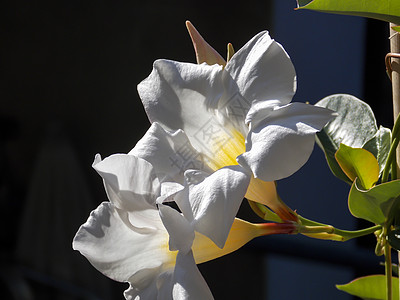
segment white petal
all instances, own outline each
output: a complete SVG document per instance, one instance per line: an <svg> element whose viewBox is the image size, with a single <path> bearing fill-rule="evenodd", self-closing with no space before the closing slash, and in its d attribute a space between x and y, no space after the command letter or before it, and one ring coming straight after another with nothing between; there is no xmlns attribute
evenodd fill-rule
<svg viewBox="0 0 400 300"><path fill-rule="evenodd" d="M199 183L193 184L189 184L189 203L194 220L195 230L209 237L221 249L224 245L234 219L245 194L250 180L250 175L244 172L243 168L237 165L225 167L215 172ZM184 175L188 177L193 177L193 172L189 171Z"/></svg>
<svg viewBox="0 0 400 300"><path fill-rule="evenodd" d="M161 204L164 202L170 202L175 201L175 196L176 198L177 194L181 193L184 188L181 184L174 182L162 182L161 185L161 195L157 198L156 202L157 204Z"/></svg>
<svg viewBox="0 0 400 300"><path fill-rule="evenodd" d="M185 170L190 169L209 170L206 164L204 163L202 155L193 148L187 136L182 130L178 130L172 133L165 130L159 123L154 122L144 136L129 153L130 155L134 155L142 158L151 163L155 168L159 178L164 178L163 181L175 181L181 183L185 182L184 181L183 175Z"/></svg>
<svg viewBox="0 0 400 300"><path fill-rule="evenodd" d="M254 101L246 116L245 121L246 124L253 123L251 124L252 128L254 128L258 126L260 122L266 119L271 116L271 118L275 110L279 109L281 107L280 102L279 100L270 100L268 101Z"/></svg>
<svg viewBox="0 0 400 300"><path fill-rule="evenodd" d="M173 288L174 282L173 269L172 271L163 273L159 277L157 282L158 294L156 299L159 300L173 300L172 290Z"/></svg>
<svg viewBox="0 0 400 300"><path fill-rule="evenodd" d="M216 107L216 102L221 96L223 92L222 79L222 67L215 65L211 66L204 64L199 65L187 63L183 63L167 60L156 60L153 65L153 70L149 77L142 81L138 86L138 91L146 111L151 122L158 122L174 130L181 129L185 130L187 125L196 126L204 116L198 112L207 112L208 108Z"/></svg>
<svg viewBox="0 0 400 300"><path fill-rule="evenodd" d="M207 284L196 266L193 256L192 251L186 254L178 253L175 267L172 271L163 272L154 280L148 284L146 288L139 290L131 285L128 290L125 291L124 295L127 300L149 299L166 300L212 300L213 297Z"/></svg>
<svg viewBox="0 0 400 300"><path fill-rule="evenodd" d="M183 253L188 253L191 249L195 235L193 226L186 220L184 216L180 214L177 210L165 205L159 205L160 215L164 225L168 232L170 237L169 240L169 249L172 251L178 250Z"/></svg>
<svg viewBox="0 0 400 300"><path fill-rule="evenodd" d="M141 299L145 300L149 299L160 300L172 300L173 298L172 292L174 281L173 269L169 270L171 271L162 272L151 282L143 289L138 289L131 285L124 293L125 298L128 300L141 300Z"/></svg>
<svg viewBox="0 0 400 300"><path fill-rule="evenodd" d="M255 100L274 100L278 99L282 104L286 104L290 102L296 90L296 76L294 67L288 55L280 44L271 39L267 32L264 31L255 36L244 46L240 50L236 52L226 66L225 70L229 73L236 82L241 95L246 99L251 102Z"/></svg>
<svg viewBox="0 0 400 300"><path fill-rule="evenodd" d="M191 187L200 183L206 178L210 175L210 174L197 170L187 170L184 175L185 175L185 189L174 198L179 208L185 217L189 222L193 223L195 218L193 209L193 205L190 201L190 197L189 195L191 191L190 187Z"/></svg>
<svg viewBox="0 0 400 300"><path fill-rule="evenodd" d="M174 271L174 283L172 293L174 300L203 300L214 299L210 290L208 286L200 272L197 267L194 260L192 252L185 255L181 253L178 253L176 261L176 265Z"/></svg>
<svg viewBox="0 0 400 300"><path fill-rule="evenodd" d="M257 114L263 114L263 109L252 115L252 119L258 127L253 128L253 124L251 122L251 129L246 140L246 152L238 157L238 161L242 166L250 168L255 176L265 181L272 181L281 179L290 176L306 163L313 149L315 140L315 133L322 129L325 124L333 117L333 112L329 110L302 103L292 103L281 107L277 107L273 110L268 106L266 116L264 120Z"/></svg>
<svg viewBox="0 0 400 300"><path fill-rule="evenodd" d="M163 228L160 218L158 218L158 224L151 224L146 228L134 228L127 220L127 216L117 209L110 202L105 202L92 212L86 223L80 227L73 241L73 248L81 252L91 263L94 267L107 276L118 281L130 281L133 286L140 289L144 288L154 277L158 276L161 267L174 264L175 258L173 253L168 251L168 233L164 230L156 230L151 227ZM158 215L157 209L147 211L147 214Z"/></svg>
<svg viewBox="0 0 400 300"><path fill-rule="evenodd" d="M219 122L218 118L214 112L218 106L218 102L224 91L222 76L223 72L222 67L216 65L210 66L205 64L199 65L163 60L159 60L154 63L152 72L147 79L141 82L138 86L138 91L148 116L151 122L158 122L170 129L174 130L181 129L186 133L195 149L205 154L212 156L216 147L221 146L221 135L229 135L229 132L224 134L224 128Z"/></svg>
<svg viewBox="0 0 400 300"><path fill-rule="evenodd" d="M151 164L140 158L131 155L121 154L116 154L108 157L101 161L96 158L93 167L100 175L103 178L107 194L111 202L119 208L130 211L150 208L155 205L155 201L160 192L160 184L158 179Z"/></svg>
<svg viewBox="0 0 400 300"><path fill-rule="evenodd" d="M130 285L128 289L124 291L124 295L125 299L129 300L148 299L157 299L158 290L156 285L157 281L157 277L156 279L152 281L143 287L143 289L139 289L131 285Z"/></svg>

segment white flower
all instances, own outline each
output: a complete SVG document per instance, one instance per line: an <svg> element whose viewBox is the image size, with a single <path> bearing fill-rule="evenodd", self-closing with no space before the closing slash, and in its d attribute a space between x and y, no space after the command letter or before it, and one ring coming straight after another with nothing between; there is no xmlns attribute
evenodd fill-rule
<svg viewBox="0 0 400 300"><path fill-rule="evenodd" d="M254 37L229 60L224 67L220 65L195 64L164 60L155 61L150 75L138 85L138 91L150 121L159 123L171 131L183 130L191 144L201 155L198 160L204 162L210 170L217 170L225 166L239 164L253 174L246 198L263 203L278 212L285 209L276 194L274 181L289 176L299 169L308 159L314 146L315 133L321 129L333 116L332 111L302 103L290 103L296 88L296 77L294 68L288 55L280 45L270 38L267 32L261 32ZM290 214L282 217L291 219Z"/></svg>
<svg viewBox="0 0 400 300"><path fill-rule="evenodd" d="M185 251L170 251L168 247L169 235L162 222L157 209L149 209L142 211L134 211L129 213L129 218L126 211L120 210L110 203L104 202L96 210L92 212L87 222L81 226L74 239L73 245L74 249L78 250L100 271L107 276L115 280L130 283L130 288L124 292L127 299L212 299L211 292L197 268L191 250L191 244L194 238L194 232L181 230L177 234L186 245L181 245ZM140 227L135 226L128 220L132 218L140 220ZM171 220L169 215L166 219L167 224L177 222L176 216ZM188 227L181 226L174 229L181 229L190 228L189 224L183 224ZM182 296L174 296L177 292Z"/></svg>
<svg viewBox="0 0 400 300"><path fill-rule="evenodd" d="M213 259L234 251L255 237L262 235L276 233L292 233L295 229L295 225L284 224L280 227L265 225L256 225L237 219L231 220L226 218L222 212L227 198L242 198L248 184L249 177L235 174L235 166L231 168L224 168L207 177L203 172L193 171L186 172L186 186L161 180L150 163L141 158L127 154L117 154L102 160L97 155L93 166L102 177L110 202L105 202L92 212L87 222L80 227L73 241L73 248L80 251L97 269L107 276L115 280L130 283L130 288L124 292L126 299L212 299L212 294L195 264ZM183 214L161 202L176 200L185 213ZM220 222L212 226L213 215L218 215ZM208 234L221 247L217 247L206 235ZM235 190L239 195L233 195Z"/></svg>

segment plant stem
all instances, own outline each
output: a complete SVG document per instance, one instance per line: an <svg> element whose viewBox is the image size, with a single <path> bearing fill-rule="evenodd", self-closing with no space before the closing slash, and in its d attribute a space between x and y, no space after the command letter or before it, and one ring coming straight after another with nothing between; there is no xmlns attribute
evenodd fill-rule
<svg viewBox="0 0 400 300"><path fill-rule="evenodd" d="M397 158L396 160L397 153L396 149L397 149L400 139L398 136L396 136L392 135L393 141L392 141L390 150L387 158L385 167L382 174L382 183L384 183L388 181L389 177L389 169L392 168L392 176L392 180L397 179ZM397 123L395 124L400 123L400 122L395 122ZM392 131L395 132L395 129ZM398 120L400 119L399 117Z"/></svg>
<svg viewBox="0 0 400 300"><path fill-rule="evenodd" d="M400 59L394 59L392 66L392 74L390 74L392 79L393 106L393 112L394 120L397 120L400 112ZM400 53L400 35L394 31L391 27L397 25L390 22L390 48L392 53ZM396 164L392 164L392 179L395 178L397 179L397 175L400 169L399 167L400 159L400 151L397 146L396 157ZM388 278L387 279L388 288L392 286L391 277L392 276L386 276L390 278L390 283ZM386 253L385 254L386 264L387 266L390 262L390 269L391 267L391 258L388 262L388 258L386 258ZM390 248L388 244L385 248L385 252L387 252L386 248ZM398 252L399 258L400 261L400 252ZM388 251L390 257L390 249ZM397 132L395 136L398 136ZM391 299L391 293L389 299ZM389 268L388 266L385 268ZM391 275L391 269L390 273Z"/></svg>
<svg viewBox="0 0 400 300"><path fill-rule="evenodd" d="M345 241L350 240L350 239L359 237L374 233L375 232L380 229L381 229L381 226L379 225L374 225L376 226L369 227L364 229L352 231L336 229L335 227L334 234L335 234L343 236L344 240Z"/></svg>
<svg viewBox="0 0 400 300"><path fill-rule="evenodd" d="M400 114L399 114L395 121L392 131L392 140L385 167L382 173L382 183L384 183L388 181L389 177L389 168L391 168L392 176L392 180L398 179L397 178L397 160L396 158L397 154L397 150L400 139Z"/></svg>
<svg viewBox="0 0 400 300"><path fill-rule="evenodd" d="M317 229L321 229L326 228L326 232L330 234L341 236L344 239L341 241L346 241L355 238L367 235L375 232L380 229L381 229L381 225L377 225L363 229L354 231L342 230L336 228L330 225L328 225L313 221L305 218L299 215L299 218L302 224L303 225L307 227L305 228L316 227Z"/></svg>
<svg viewBox="0 0 400 300"><path fill-rule="evenodd" d="M391 58L391 65L392 73L390 74L392 79L393 108L393 112L394 120L396 120L400 112L400 60L397 58ZM391 53L400 53L400 35L395 31L391 27L397 25L390 23L390 48ZM400 162L400 151L397 151L397 162ZM397 169L399 172L399 167L397 164Z"/></svg>
<svg viewBox="0 0 400 300"><path fill-rule="evenodd" d="M386 285L386 299L388 300L392 300L392 268L391 251L391 247L387 241L384 247L385 265ZM385 227L384 231L386 232L387 230Z"/></svg>
<svg viewBox="0 0 400 300"><path fill-rule="evenodd" d="M400 251L397 251L398 257L398 273L400 277ZM399 282L399 292L400 290L400 280ZM399 296L400 298L400 295Z"/></svg>

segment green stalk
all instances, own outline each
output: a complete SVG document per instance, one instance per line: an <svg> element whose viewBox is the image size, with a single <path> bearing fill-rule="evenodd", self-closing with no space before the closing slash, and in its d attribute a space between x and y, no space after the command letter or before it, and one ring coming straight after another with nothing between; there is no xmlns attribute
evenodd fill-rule
<svg viewBox="0 0 400 300"><path fill-rule="evenodd" d="M382 183L384 183L388 181L390 167L392 170L392 179L393 181L393 177L397 179L397 167L396 150L400 140L400 114L399 114L394 125L392 132L392 141L388 156L386 162L385 167L382 174Z"/></svg>
<svg viewBox="0 0 400 300"><path fill-rule="evenodd" d="M393 164L396 160L396 149L398 145L399 141L399 139L398 138L394 138L391 145L388 156L387 158L385 167L382 174L382 183L384 183L388 181L389 177L389 171L391 167L392 169Z"/></svg>
<svg viewBox="0 0 400 300"><path fill-rule="evenodd" d="M392 300L392 269L391 250L391 246L386 242L384 247L385 265L386 285L386 299L388 300ZM387 232L387 230L385 227L384 231Z"/></svg>
<svg viewBox="0 0 400 300"><path fill-rule="evenodd" d="M374 233L375 232L380 229L381 229L381 226L380 225L376 225L374 226L359 230L351 231L336 229L335 227L334 234L339 235L343 237L345 241Z"/></svg>
<svg viewBox="0 0 400 300"><path fill-rule="evenodd" d="M391 179L394 180L398 179L397 174L397 162L396 155L395 155L391 165Z"/></svg>
<svg viewBox="0 0 400 300"><path fill-rule="evenodd" d="M324 232L331 234L340 236L344 239L341 241L346 241L355 238L363 236L374 233L375 232L380 229L381 229L381 225L377 225L363 229L359 230L352 231L346 230L341 230L334 227L333 226L324 224L307 219L299 215L299 218L302 224L308 231L310 227L316 227L316 230L319 230L320 233L322 228L327 230Z"/></svg>

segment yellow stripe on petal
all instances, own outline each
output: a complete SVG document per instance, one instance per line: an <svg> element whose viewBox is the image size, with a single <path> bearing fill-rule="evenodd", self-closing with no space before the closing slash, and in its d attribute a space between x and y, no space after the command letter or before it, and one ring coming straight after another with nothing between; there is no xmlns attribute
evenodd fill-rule
<svg viewBox="0 0 400 300"><path fill-rule="evenodd" d="M207 144L211 154L207 156L205 161L210 168L215 171L224 167L238 164L236 160L237 156L241 155L246 151L245 144L245 139L241 133L232 127L230 128L218 129L214 129L211 136L208 140ZM275 181L267 182L252 176L249 186L246 193L245 198L266 205L272 210L283 220L294 221L298 220L297 216L279 197L276 190Z"/></svg>
<svg viewBox="0 0 400 300"><path fill-rule="evenodd" d="M214 138L216 142L211 145L212 156L208 156L208 161L206 162L211 169L215 171L223 167L233 165L237 165L236 157L244 153L245 151L245 139L241 133L233 128L228 131L221 130L217 133L215 133Z"/></svg>

